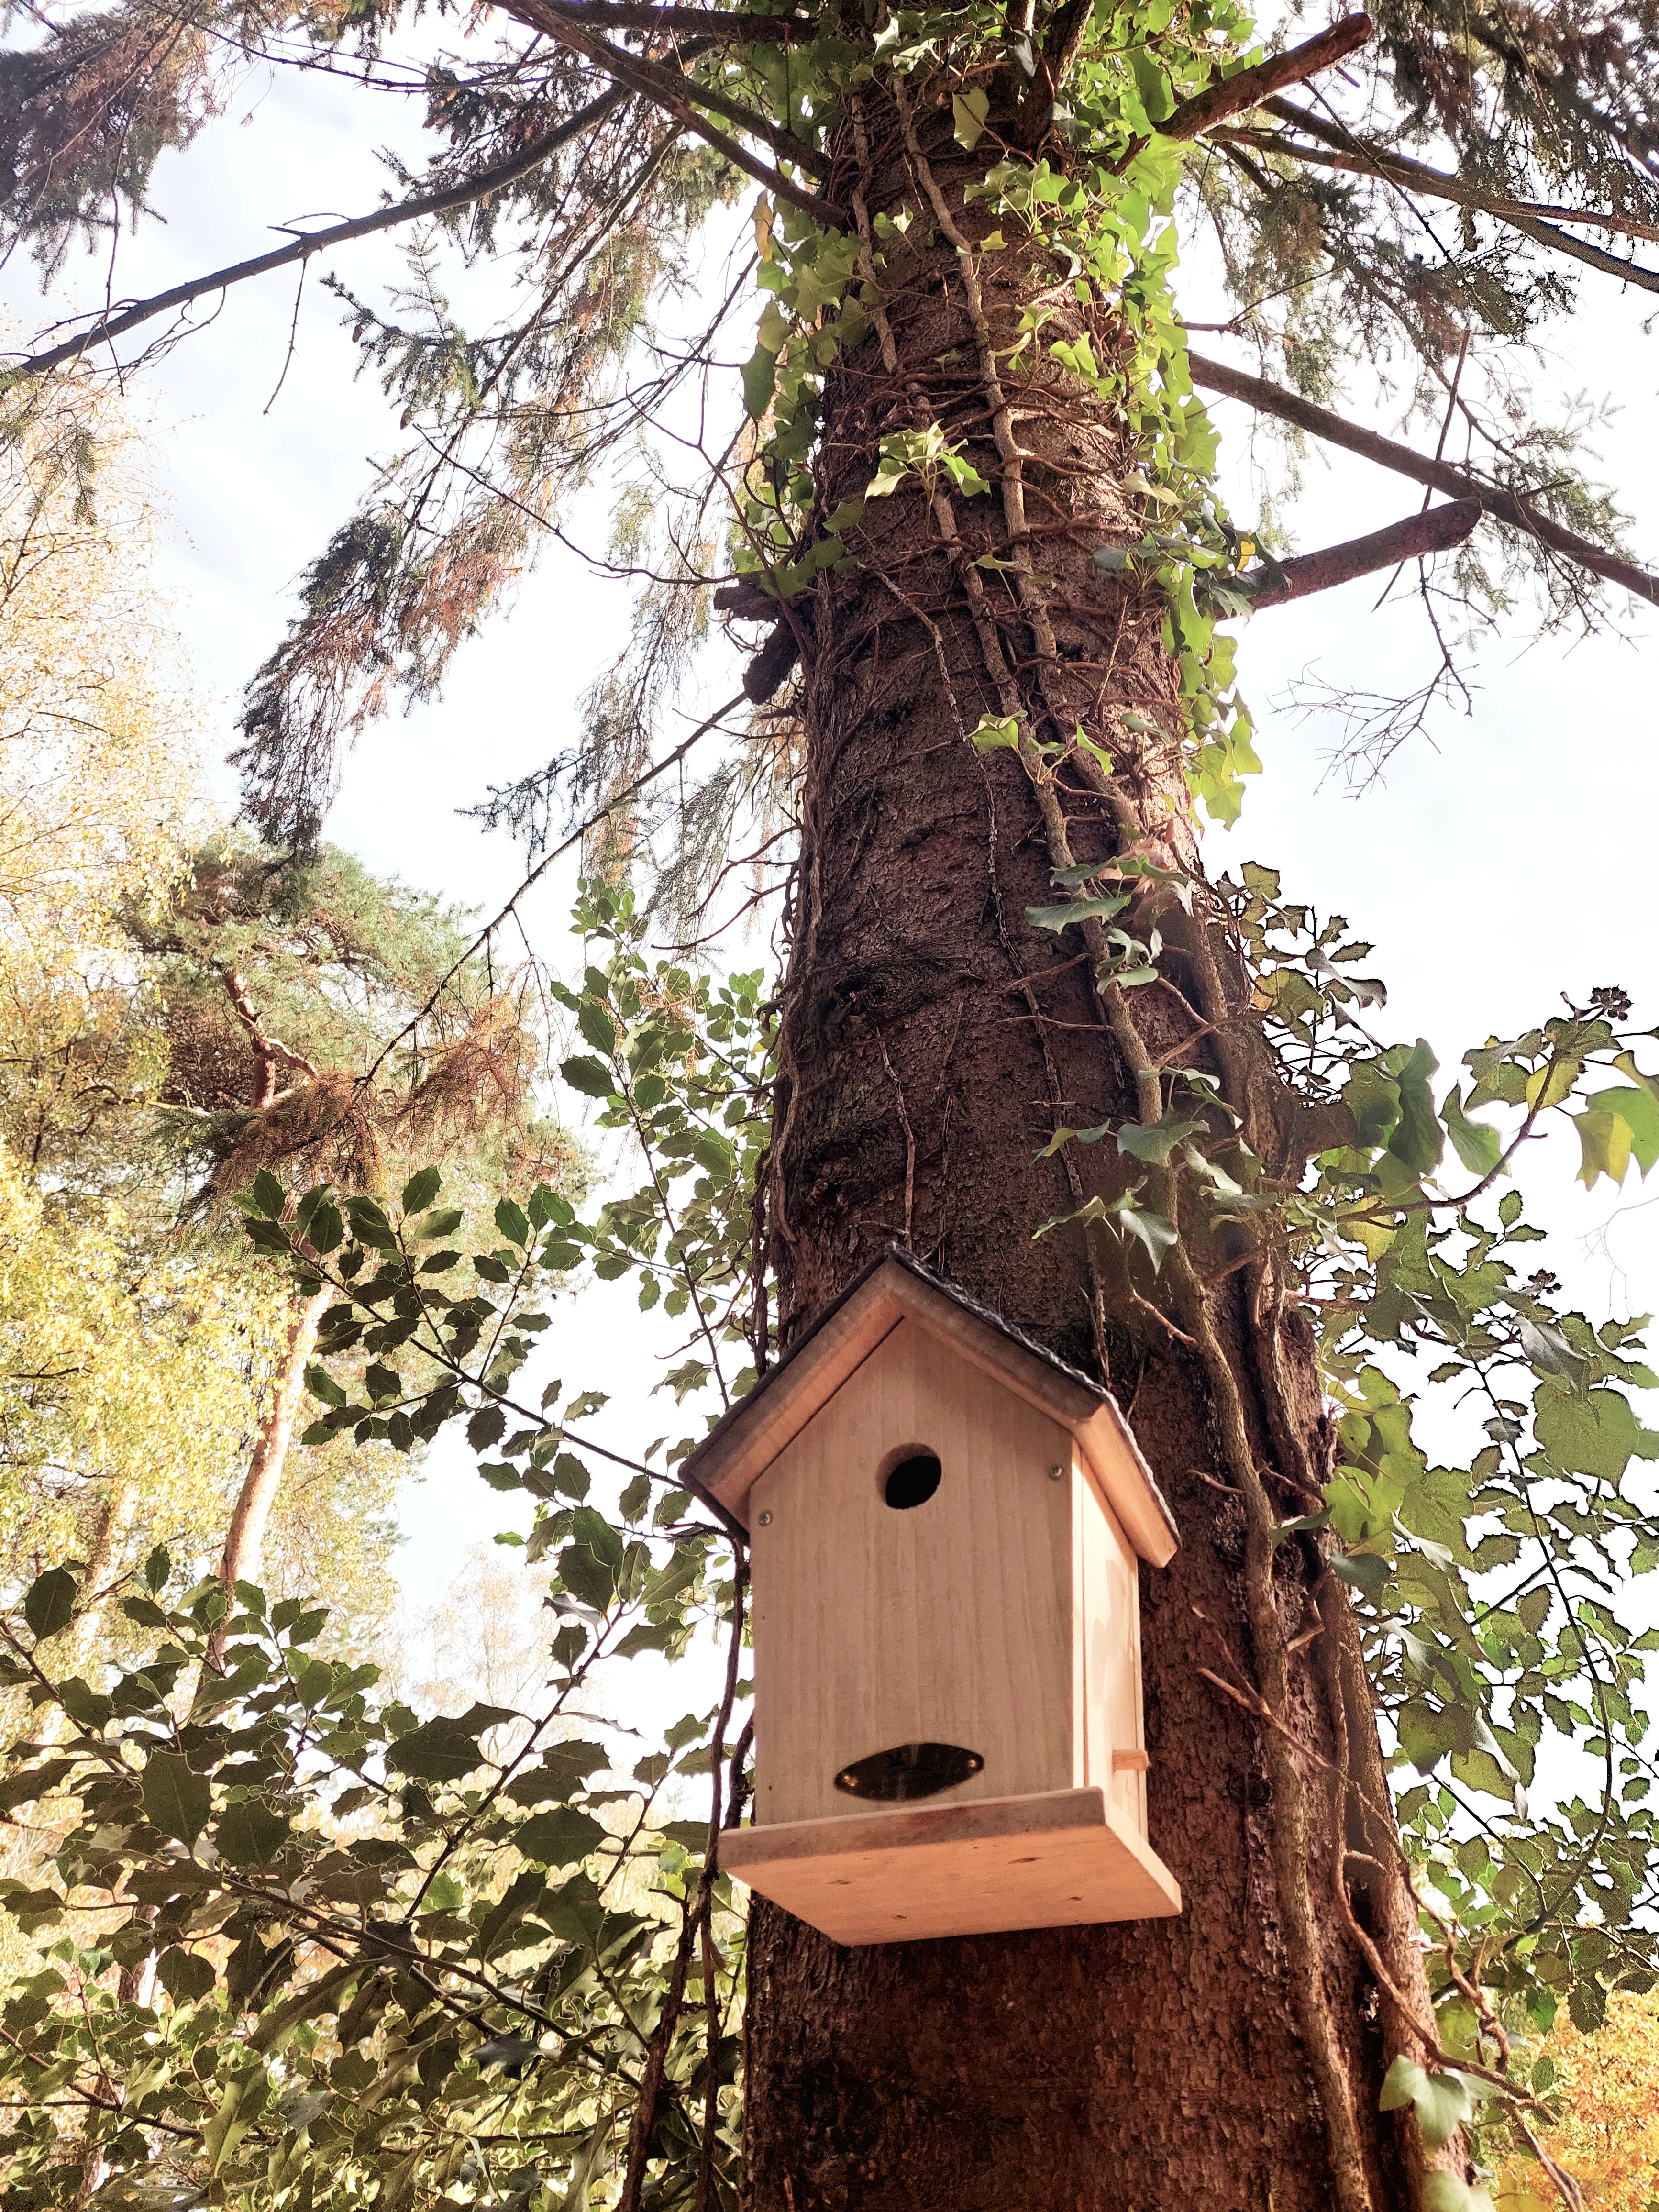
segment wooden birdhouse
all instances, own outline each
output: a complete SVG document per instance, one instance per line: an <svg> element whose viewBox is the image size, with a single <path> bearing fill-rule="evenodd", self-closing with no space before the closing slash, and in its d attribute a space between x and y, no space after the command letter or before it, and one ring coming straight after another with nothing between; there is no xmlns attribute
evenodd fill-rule
<svg viewBox="0 0 1659 2212"><path fill-rule="evenodd" d="M722 1839L725 1870L839 1942L857 1944L1169 1915L1181 1910L1178 1885L1148 1845L1136 1560L1164 1566L1177 1545L1170 1513L1112 1396L896 1249L879 1260L720 1423L684 1466L688 1480L749 1530L751 1551L757 1779L753 1824Z"/></svg>

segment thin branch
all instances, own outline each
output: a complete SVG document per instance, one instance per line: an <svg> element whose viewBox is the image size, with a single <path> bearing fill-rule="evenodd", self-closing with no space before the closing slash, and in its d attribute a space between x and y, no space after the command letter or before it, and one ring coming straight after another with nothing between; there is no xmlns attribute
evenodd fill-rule
<svg viewBox="0 0 1659 2212"><path fill-rule="evenodd" d="M413 221L462 208L530 174L571 139L602 120L627 97L621 85L615 85L526 149L461 182L298 237L282 247L185 282L105 318L80 336L22 360L12 374L42 374L113 340L168 309L186 306L200 296L307 259L320 252Z"/></svg>
<svg viewBox="0 0 1659 2212"><path fill-rule="evenodd" d="M508 13L592 63L617 82L650 99L689 131L700 137L777 195L828 228L846 228L846 211L791 181L707 120L696 109L701 106L724 114L811 174L827 174L827 163L816 150L729 97L647 58L625 52L585 27L580 19L544 0L508 0Z"/></svg>
<svg viewBox="0 0 1659 2212"><path fill-rule="evenodd" d="M1459 501L1476 501L1485 514L1532 538L1562 557L1659 606L1659 579L1633 562L1596 545L1551 520L1510 490L1445 462L1434 460L1395 441L1352 423L1297 393L1190 352L1188 363L1194 384L1233 398Z"/></svg>
<svg viewBox="0 0 1659 2212"><path fill-rule="evenodd" d="M743 44L782 44L814 40L825 35L823 17L784 14L749 13L676 5L653 6L647 0L562 0L562 12L570 19L602 29L631 30L673 37L691 36L717 42Z"/></svg>
<svg viewBox="0 0 1659 2212"><path fill-rule="evenodd" d="M1252 610L1281 605L1429 554L1447 550L1466 541L1481 518L1482 507L1479 501L1468 498L1411 515L1374 532L1278 563L1254 591Z"/></svg>
<svg viewBox="0 0 1659 2212"><path fill-rule="evenodd" d="M547 853L521 881L501 910L482 930L436 984L426 1002L397 1035L389 1040L372 1066L357 1079L360 1088L371 1083L388 1056L404 1040L416 1032L457 975L491 939L514 914L520 900L563 855L580 844L583 838L687 756L690 750L728 714L747 702L741 690L699 725L681 744L643 772L578 825L559 846Z"/></svg>
<svg viewBox="0 0 1659 2212"><path fill-rule="evenodd" d="M1178 105L1169 118L1156 126L1160 136L1182 140L1192 139L1233 115L1264 103L1284 87L1304 81L1334 65L1370 40L1374 30L1370 18L1361 12L1346 17L1302 45L1228 77L1217 80L1199 94Z"/></svg>
<svg viewBox="0 0 1659 2212"><path fill-rule="evenodd" d="M1501 199L1423 165L1382 152L1364 155L1308 146L1266 131L1242 131L1236 135L1252 145L1286 158L1374 177L1407 192L1419 192L1451 202L1469 212L1483 212L1549 249L1559 252L1600 271L1650 291L1659 292L1659 271L1620 257L1591 242L1575 237L1543 216L1547 212L1571 221L1605 222L1609 228L1628 228L1632 235L1659 236L1651 227L1559 210L1534 209L1529 204ZM1244 158L1236 144L1226 140L1223 149L1241 163ZM1275 112L1291 112L1287 102L1267 103ZM1269 180L1258 177L1255 181L1265 187Z"/></svg>
<svg viewBox="0 0 1659 2212"><path fill-rule="evenodd" d="M1585 210L1553 204L1512 200L1486 193L1474 185L1390 149L1378 148L1334 122L1281 98L1263 102L1268 112L1346 157L1339 161L1310 148L1295 149L1297 159L1328 161L1330 166L1357 169L1407 183L1433 195L1459 200L1492 215L1514 216L1542 222L1567 222L1600 228L1659 243L1659 227L1632 216L1595 210Z"/></svg>

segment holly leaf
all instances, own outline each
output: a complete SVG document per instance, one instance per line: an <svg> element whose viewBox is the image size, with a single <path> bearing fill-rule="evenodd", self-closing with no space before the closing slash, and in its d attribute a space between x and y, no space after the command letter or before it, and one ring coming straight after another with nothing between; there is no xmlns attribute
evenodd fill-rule
<svg viewBox="0 0 1659 2212"><path fill-rule="evenodd" d="M165 1836L193 1846L211 1818L211 1790L207 1778L195 1771L182 1755L162 1752L153 1753L143 1772L142 1799L145 1817Z"/></svg>
<svg viewBox="0 0 1659 2212"><path fill-rule="evenodd" d="M514 1845L524 1856L550 1868L563 1868L588 1856L607 1832L592 1816L570 1805L562 1805L537 1814L523 1823L513 1836Z"/></svg>
<svg viewBox="0 0 1659 2212"><path fill-rule="evenodd" d="M33 1581L23 1600L24 1620L38 1640L44 1640L61 1632L72 1620L79 1587L69 1569L60 1567L48 1570Z"/></svg>

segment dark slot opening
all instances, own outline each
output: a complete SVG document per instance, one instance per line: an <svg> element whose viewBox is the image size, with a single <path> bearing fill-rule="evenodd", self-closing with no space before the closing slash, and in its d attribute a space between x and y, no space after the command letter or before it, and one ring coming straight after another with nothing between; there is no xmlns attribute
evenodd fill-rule
<svg viewBox="0 0 1659 2212"><path fill-rule="evenodd" d="M884 1499L889 1507L900 1510L911 1510L929 1501L939 1489L942 1477L941 1463L938 1456L930 1453L918 1453L902 1459L889 1471L884 1484Z"/></svg>
<svg viewBox="0 0 1659 2212"><path fill-rule="evenodd" d="M926 1797L963 1783L983 1770L982 1755L958 1746L935 1742L902 1744L871 1755L842 1769L835 1777L836 1789L872 1802L903 1802Z"/></svg>

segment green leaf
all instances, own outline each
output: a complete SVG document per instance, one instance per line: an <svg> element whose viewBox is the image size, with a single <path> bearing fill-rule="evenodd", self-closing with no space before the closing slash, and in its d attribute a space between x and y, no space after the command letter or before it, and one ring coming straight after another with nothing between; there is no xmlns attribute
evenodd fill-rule
<svg viewBox="0 0 1659 2212"><path fill-rule="evenodd" d="M1018 751L1021 741L1018 716L998 718L987 714L970 734L970 742L981 753L998 749L1010 749Z"/></svg>
<svg viewBox="0 0 1659 2212"><path fill-rule="evenodd" d="M1430 2149L1440 2149L1472 2115L1474 2104L1463 2075L1454 2072L1432 2075L1402 2054L1395 2058L1385 2079L1379 2106L1383 2112L1414 2107L1425 2143Z"/></svg>
<svg viewBox="0 0 1659 2212"><path fill-rule="evenodd" d="M550 1868L562 1868L589 1856L606 1832L599 1821L574 1807L563 1805L531 1817L515 1832L512 1842L524 1856Z"/></svg>
<svg viewBox="0 0 1659 2212"><path fill-rule="evenodd" d="M143 1577L146 1589L152 1594L159 1593L165 1586L171 1575L172 1565L170 1555L164 1546L157 1544L148 1555L143 1571Z"/></svg>
<svg viewBox="0 0 1659 2212"><path fill-rule="evenodd" d="M1118 914L1128 903L1130 894L1127 892L1109 896L1073 900L1063 904L1025 908L1025 920L1033 927L1058 933L1071 924L1091 919L1108 919Z"/></svg>
<svg viewBox="0 0 1659 2212"><path fill-rule="evenodd" d="M621 1534L596 1510L584 1506L577 1509L572 1515L570 1527L571 1534L612 1569L620 1571L624 1557L624 1540Z"/></svg>
<svg viewBox="0 0 1659 2212"><path fill-rule="evenodd" d="M270 1220L280 1220L286 1205L287 1195L281 1182L267 1170L262 1170L254 1177L250 1194L259 1212Z"/></svg>
<svg viewBox="0 0 1659 2212"><path fill-rule="evenodd" d="M1152 1209L1121 1204L1112 1211L1123 1230L1138 1240L1148 1254L1155 1273L1160 1272L1163 1257L1179 1243L1179 1233L1173 1223L1162 1214Z"/></svg>
<svg viewBox="0 0 1659 2212"><path fill-rule="evenodd" d="M228 1807L216 1826L214 1839L223 1858L237 1867L264 1866L276 1856L289 1834L289 1822L276 1814L260 1799L253 1796Z"/></svg>
<svg viewBox="0 0 1659 2212"><path fill-rule="evenodd" d="M1592 1094L1586 1102L1592 1110L1616 1115L1625 1124L1630 1133L1630 1148L1644 1179L1659 1158L1659 1102L1647 1088L1614 1088Z"/></svg>
<svg viewBox="0 0 1659 2212"><path fill-rule="evenodd" d="M152 1754L144 1770L142 1785L142 1802L145 1816L163 1835L192 1846L211 1818L211 1790L207 1778L195 1771L182 1755L160 1751Z"/></svg>
<svg viewBox="0 0 1659 2212"><path fill-rule="evenodd" d="M522 1249L528 1245L532 1233L527 1218L520 1207L512 1200L503 1197L496 1205L494 1214L495 1225L510 1242Z"/></svg>
<svg viewBox="0 0 1659 2212"><path fill-rule="evenodd" d="M964 94L952 94L953 135L957 143L970 152L983 134L989 105L989 95L985 88L975 86Z"/></svg>
<svg viewBox="0 0 1659 2212"><path fill-rule="evenodd" d="M775 382L777 353L758 344L742 370L742 385L745 410L750 420L758 422L764 416L772 402Z"/></svg>
<svg viewBox="0 0 1659 2212"><path fill-rule="evenodd" d="M1166 1109L1157 1124L1127 1123L1117 1130L1117 1144L1119 1152L1154 1165L1165 1166L1173 1150L1205 1127L1200 1121L1181 1116L1173 1108Z"/></svg>
<svg viewBox="0 0 1659 2212"><path fill-rule="evenodd" d="M1409 1055L1401 1055L1398 1048L1385 1057L1385 1064L1398 1059L1403 1063L1389 1068L1397 1082L1400 1102L1400 1119L1388 1142L1387 1150L1417 1176L1427 1175L1438 1164L1443 1152L1443 1139L1428 1081L1438 1065L1428 1044L1421 1039Z"/></svg>
<svg viewBox="0 0 1659 2212"><path fill-rule="evenodd" d="M211 1960L199 1954L173 1945L161 1953L156 1963L156 1975L175 2004L191 2003L208 1994L216 1985L216 1972Z"/></svg>
<svg viewBox="0 0 1659 2212"><path fill-rule="evenodd" d="M1591 1188L1603 1174L1616 1185L1622 1185L1632 1153L1632 1130L1620 1114L1600 1111L1587 1111L1572 1117L1581 1145L1581 1165L1577 1179Z"/></svg>
<svg viewBox="0 0 1659 2212"><path fill-rule="evenodd" d="M1459 1088L1455 1085L1443 1102L1440 1116L1462 1166L1478 1176L1486 1177L1497 1168L1504 1152L1502 1133L1492 1125L1468 1121L1464 1114Z"/></svg>
<svg viewBox="0 0 1659 2212"><path fill-rule="evenodd" d="M441 1188L442 1177L440 1170L429 1164L420 1170L405 1183L402 1194L402 1206L405 1214L411 1216L422 1212L431 1205Z"/></svg>
<svg viewBox="0 0 1659 2212"><path fill-rule="evenodd" d="M73 1619L79 1587L68 1568L48 1569L31 1583L23 1601L24 1619L38 1640L44 1640L61 1632Z"/></svg>
<svg viewBox="0 0 1659 2212"><path fill-rule="evenodd" d="M591 1055L579 1055L564 1060L560 1072L567 1084L584 1095L598 1098L609 1098L617 1088L612 1073L601 1060Z"/></svg>
<svg viewBox="0 0 1659 2212"><path fill-rule="evenodd" d="M484 1762L478 1740L486 1729L516 1717L510 1710L476 1705L464 1716L436 1717L401 1735L386 1755L387 1768L422 1780L459 1781Z"/></svg>
<svg viewBox="0 0 1659 2212"><path fill-rule="evenodd" d="M1338 1578L1376 1602L1390 1578L1391 1571L1388 1561L1378 1554L1365 1553L1334 1553L1328 1564Z"/></svg>

